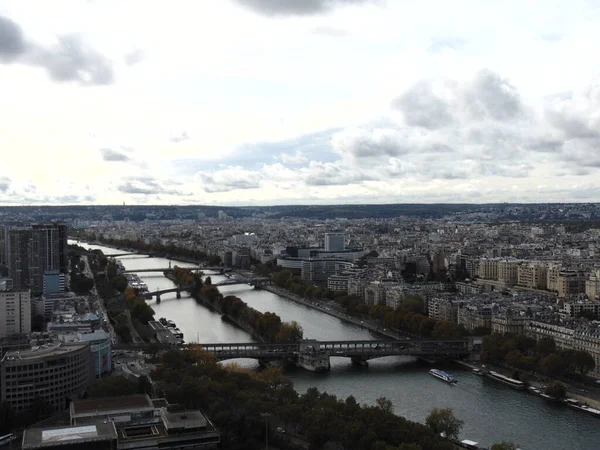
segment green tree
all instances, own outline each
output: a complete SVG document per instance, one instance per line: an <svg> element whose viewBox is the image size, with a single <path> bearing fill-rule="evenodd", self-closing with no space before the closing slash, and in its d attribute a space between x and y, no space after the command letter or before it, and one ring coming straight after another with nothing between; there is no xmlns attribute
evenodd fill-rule
<svg viewBox="0 0 600 450"><path fill-rule="evenodd" d="M546 387L545 392L548 395L554 398L559 400L563 399L566 395L566 389L563 383L559 382L561 381L554 380Z"/></svg>
<svg viewBox="0 0 600 450"><path fill-rule="evenodd" d="M451 408L433 408L426 419L426 425L432 429L437 434L443 434L448 438L457 439L460 431L464 423L463 421L455 417Z"/></svg>

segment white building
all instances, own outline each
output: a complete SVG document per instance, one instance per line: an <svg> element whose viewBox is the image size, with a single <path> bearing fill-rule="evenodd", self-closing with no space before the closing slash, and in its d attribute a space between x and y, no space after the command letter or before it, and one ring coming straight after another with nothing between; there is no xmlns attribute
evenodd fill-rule
<svg viewBox="0 0 600 450"><path fill-rule="evenodd" d="M0 291L0 338L15 334L31 332L31 300L30 291Z"/></svg>

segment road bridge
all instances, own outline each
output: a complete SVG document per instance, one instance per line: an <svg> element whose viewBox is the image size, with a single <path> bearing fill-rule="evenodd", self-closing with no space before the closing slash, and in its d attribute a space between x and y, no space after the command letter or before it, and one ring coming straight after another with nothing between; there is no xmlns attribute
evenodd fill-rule
<svg viewBox="0 0 600 450"><path fill-rule="evenodd" d="M181 292L189 289L189 287L174 287L176 288L172 288L154 291L145 293L144 295L146 299L150 299L154 297L156 297L157 303L160 303L161 299L161 295L175 292L176 294L176 298L179 299L181 298Z"/></svg>
<svg viewBox="0 0 600 450"><path fill-rule="evenodd" d="M144 254L136 252L129 252L125 253L110 254L104 255L109 258L113 258L127 256L148 256L149 258L149 255Z"/></svg>
<svg viewBox="0 0 600 450"><path fill-rule="evenodd" d="M173 272L175 268L171 267L165 267L163 268L157 268L137 269L133 269L125 270L119 273L125 274L130 273L141 273L158 272L162 273L167 272ZM222 273L231 272L232 268L220 267L214 267L199 266L195 267L183 267L182 269L193 271L214 271Z"/></svg>
<svg viewBox="0 0 600 450"><path fill-rule="evenodd" d="M439 360L463 358L470 355L472 347L471 341L467 339L460 339L456 340L372 340L350 341L328 341L306 340L288 344L246 343L216 344L199 344L214 355L219 361L238 358L250 358L265 362L279 360L287 360L296 364L302 355L316 355L327 361L326 366L329 367L329 357L343 357L350 358L355 364L366 364L367 360L389 356L409 356L427 360Z"/></svg>
<svg viewBox="0 0 600 450"><path fill-rule="evenodd" d="M272 283L272 279L265 277L255 277L251 278L232 278L218 282L213 286L229 286L233 285L244 284L252 286L256 288L260 288L264 285Z"/></svg>

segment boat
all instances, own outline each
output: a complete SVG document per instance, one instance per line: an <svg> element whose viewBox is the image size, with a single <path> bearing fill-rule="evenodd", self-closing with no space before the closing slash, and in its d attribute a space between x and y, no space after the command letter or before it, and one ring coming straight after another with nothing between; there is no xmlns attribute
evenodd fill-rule
<svg viewBox="0 0 600 450"><path fill-rule="evenodd" d="M481 450L481 447L479 447L479 443L468 439L465 439L457 443L460 447L467 449L474 450Z"/></svg>
<svg viewBox="0 0 600 450"><path fill-rule="evenodd" d="M482 370L477 368L473 368L475 369L472 369L472 371L475 375L482 376L483 374Z"/></svg>
<svg viewBox="0 0 600 450"><path fill-rule="evenodd" d="M563 404L572 409L584 412L588 414L596 417L600 417L600 410L595 408L591 407L585 403L571 398L563 399Z"/></svg>
<svg viewBox="0 0 600 450"><path fill-rule="evenodd" d="M490 378L503 383L516 389L520 389L521 390L525 389L524 383L520 381L506 376L494 371L490 371L484 374Z"/></svg>
<svg viewBox="0 0 600 450"><path fill-rule="evenodd" d="M429 374L441 380L452 384L457 382L457 379L451 375L447 373L437 369L430 369Z"/></svg>

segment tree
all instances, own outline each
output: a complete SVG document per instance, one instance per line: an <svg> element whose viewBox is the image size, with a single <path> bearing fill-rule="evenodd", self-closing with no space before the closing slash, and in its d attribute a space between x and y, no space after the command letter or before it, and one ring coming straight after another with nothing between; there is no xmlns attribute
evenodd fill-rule
<svg viewBox="0 0 600 450"><path fill-rule="evenodd" d="M210 276L207 276L204 281L204 284L208 285L212 285L212 280Z"/></svg>
<svg viewBox="0 0 600 450"><path fill-rule="evenodd" d="M492 445L491 450L516 450L518 449L518 445L514 444L511 442L503 441L503 442Z"/></svg>
<svg viewBox="0 0 600 450"><path fill-rule="evenodd" d="M543 337L537 341L536 347L536 351L538 355L542 358L544 358L549 355L556 351L556 345L554 339L551 337Z"/></svg>
<svg viewBox="0 0 600 450"><path fill-rule="evenodd" d="M586 351L579 350L574 353L574 360L573 362L576 369L582 376L595 368L595 361L593 357Z"/></svg>
<svg viewBox="0 0 600 450"><path fill-rule="evenodd" d="M426 425L432 429L437 434L443 434L448 438L457 439L460 431L464 423L463 421L455 417L451 408L433 408L426 419Z"/></svg>
<svg viewBox="0 0 600 450"><path fill-rule="evenodd" d="M553 377L561 374L565 368L563 360L555 353L552 353L544 358L541 363L541 369L544 374L548 376Z"/></svg>
<svg viewBox="0 0 600 450"><path fill-rule="evenodd" d="M389 413L393 413L394 412L394 408L391 400L390 400L385 397L380 397L376 399L377 406L382 410Z"/></svg>
<svg viewBox="0 0 600 450"><path fill-rule="evenodd" d="M563 383L559 382L561 381L554 380L546 387L545 392L548 395L558 400L563 399L566 395L566 389Z"/></svg>

